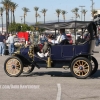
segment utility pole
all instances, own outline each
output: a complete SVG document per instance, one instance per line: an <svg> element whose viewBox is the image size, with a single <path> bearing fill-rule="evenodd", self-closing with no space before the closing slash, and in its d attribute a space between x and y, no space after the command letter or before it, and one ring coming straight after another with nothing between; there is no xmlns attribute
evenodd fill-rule
<svg viewBox="0 0 100 100"><path fill-rule="evenodd" d="M91 14L92 12L93 13L94 6L93 8L94 3L93 0L91 0L92 2L92 4L91 9L92 7ZM94 15L92 14L92 15L94 21Z"/></svg>
<svg viewBox="0 0 100 100"><path fill-rule="evenodd" d="M83 7L86 7L84 6L78 6L81 7L81 22L82 20L82 13Z"/></svg>
<svg viewBox="0 0 100 100"><path fill-rule="evenodd" d="M22 25L22 21L24 16L20 16L21 18L21 23Z"/></svg>

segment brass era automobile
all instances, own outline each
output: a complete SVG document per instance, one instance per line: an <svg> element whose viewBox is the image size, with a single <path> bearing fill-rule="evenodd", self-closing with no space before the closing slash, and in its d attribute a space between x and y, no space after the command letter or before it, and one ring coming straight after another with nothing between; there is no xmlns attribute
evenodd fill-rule
<svg viewBox="0 0 100 100"><path fill-rule="evenodd" d="M78 39L80 40L74 40L76 41L72 44L65 42L68 40L64 40L59 44L53 45L55 44L48 44L50 45L48 51L49 49L49 55L46 57L41 58L37 55L37 51L38 45L34 45L34 43L28 46L20 47L20 49L14 53L11 57L7 58L4 64L4 70L7 75L11 77L16 77L20 75L22 73L27 74L31 73L34 69L34 67L41 68L41 67L50 68L70 68L70 70L73 76L79 79L83 79L88 77L92 75L97 71L98 67L98 63L95 57L91 56L97 51L94 51L95 43L95 38L97 35L97 31L95 23L90 21L84 21L86 22L80 21L71 21L67 22L58 22L52 23L40 24L37 26L35 27L42 28L49 30L55 30L55 36L57 35L59 31L57 32L56 30L58 30L62 28L69 29L73 29L74 31L74 35L76 34L76 30L79 29L81 29L82 33L82 38ZM87 30L88 36L89 36L88 39L83 38L83 35L86 30Z"/></svg>

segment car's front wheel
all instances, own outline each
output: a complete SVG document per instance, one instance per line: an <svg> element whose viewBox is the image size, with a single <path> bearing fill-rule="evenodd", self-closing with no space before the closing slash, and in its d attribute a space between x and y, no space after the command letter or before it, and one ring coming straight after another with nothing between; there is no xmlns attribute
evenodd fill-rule
<svg viewBox="0 0 100 100"><path fill-rule="evenodd" d="M15 77L19 76L22 72L23 70L23 66L22 61L17 57L14 56L10 57L5 61L4 66L4 70L7 75L11 77Z"/></svg>
<svg viewBox="0 0 100 100"><path fill-rule="evenodd" d="M79 57L77 58L72 61L70 69L73 76L79 79L84 79L88 77L88 75L89 77L92 71L92 67L91 63L87 58L83 57Z"/></svg>

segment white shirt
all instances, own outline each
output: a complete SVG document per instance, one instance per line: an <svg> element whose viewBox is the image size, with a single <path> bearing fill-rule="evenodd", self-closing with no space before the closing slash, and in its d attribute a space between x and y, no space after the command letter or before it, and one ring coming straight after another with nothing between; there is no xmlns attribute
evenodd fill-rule
<svg viewBox="0 0 100 100"><path fill-rule="evenodd" d="M60 34L57 38L57 40L51 40L51 43L55 44L59 44L62 40L67 39L67 38L66 34Z"/></svg>
<svg viewBox="0 0 100 100"><path fill-rule="evenodd" d="M7 40L5 41L8 43L14 43L14 36L9 36Z"/></svg>

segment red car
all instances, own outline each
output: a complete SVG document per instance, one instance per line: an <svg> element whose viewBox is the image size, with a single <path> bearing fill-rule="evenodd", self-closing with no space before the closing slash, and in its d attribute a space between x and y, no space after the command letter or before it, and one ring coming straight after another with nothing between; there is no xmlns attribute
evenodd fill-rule
<svg viewBox="0 0 100 100"><path fill-rule="evenodd" d="M18 32L18 38L24 38L26 40L24 41L29 41L29 33L27 32Z"/></svg>
<svg viewBox="0 0 100 100"><path fill-rule="evenodd" d="M71 34L66 34L70 44L73 44L73 42Z"/></svg>

